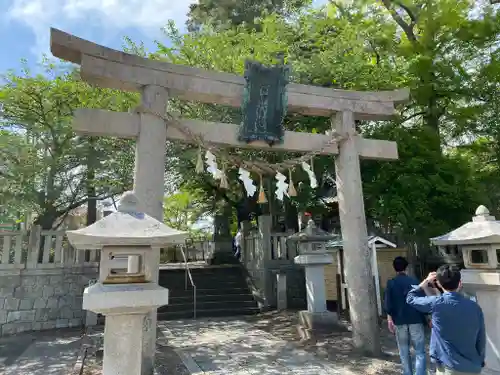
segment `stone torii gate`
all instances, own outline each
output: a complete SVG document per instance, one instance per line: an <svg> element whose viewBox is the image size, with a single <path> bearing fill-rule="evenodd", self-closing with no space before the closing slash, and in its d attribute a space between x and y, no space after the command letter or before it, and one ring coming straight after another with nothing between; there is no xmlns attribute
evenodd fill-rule
<svg viewBox="0 0 500 375"><path fill-rule="evenodd" d="M355 131L355 120L383 120L395 115L395 104L408 100L408 90L400 90L385 92L360 92L340 90L291 83L287 86L288 94L288 111L309 115L331 117L333 129L344 137L340 142L331 144L323 150L323 154L334 154L339 208L344 247L345 271L355 346L376 354L380 349L375 298L375 287L372 275L370 250L367 243L368 239L363 199L359 158L387 160L394 160L398 158L397 146L395 142L381 140L365 139ZM240 107L243 93L244 78L233 74L216 72L151 60L104 47L55 29L51 29L51 50L54 56L81 65L81 78L90 83L106 88L140 92L142 96L142 108L165 116L168 98L175 97L186 100ZM185 134L158 117L149 113L124 113L93 109L81 109L75 113L74 130L79 134L128 138L136 140L134 190L146 213L161 220L163 216L162 205L164 194L164 174L166 139L190 142ZM319 149L331 139L330 135L286 131L283 144L272 146L241 143L237 140L238 125L181 119L180 123L194 134L201 134L206 142L222 146L266 149L270 151L281 151L308 152ZM154 360L154 349L155 330L151 330L151 341L145 349L146 361ZM151 318L155 328L156 317L153 311Z"/></svg>

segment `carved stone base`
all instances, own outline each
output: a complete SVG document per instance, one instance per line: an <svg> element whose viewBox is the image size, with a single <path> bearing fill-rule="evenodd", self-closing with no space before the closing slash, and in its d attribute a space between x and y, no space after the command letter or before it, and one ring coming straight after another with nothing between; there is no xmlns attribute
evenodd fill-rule
<svg viewBox="0 0 500 375"><path fill-rule="evenodd" d="M338 319L338 315L334 312L327 311L320 313L315 313L304 310L299 312L299 318L301 325L308 329L317 330L321 330L339 327L340 324Z"/></svg>
<svg viewBox="0 0 500 375"><path fill-rule="evenodd" d="M299 312L299 323L297 326L298 333L302 340L307 341L316 339L316 336L323 334L327 334L331 332L338 332L345 331L348 329L339 322L337 313L327 311L320 313L313 313L305 310Z"/></svg>

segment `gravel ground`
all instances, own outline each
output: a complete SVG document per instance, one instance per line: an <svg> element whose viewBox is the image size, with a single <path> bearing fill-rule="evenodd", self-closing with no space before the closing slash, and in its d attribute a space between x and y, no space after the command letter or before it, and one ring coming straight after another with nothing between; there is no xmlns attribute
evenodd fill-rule
<svg viewBox="0 0 500 375"><path fill-rule="evenodd" d="M228 323L234 319L242 320L285 341L290 342L322 359L332 362L344 368L346 374L357 375L365 374L370 375L395 375L401 373L395 338L386 328L383 323L380 331L383 354L379 357L375 358L364 355L353 348L349 324L345 319L341 321L347 329L330 333L317 334L313 340L302 340L297 329L298 319L298 313L294 311L279 312L273 311L252 316L229 318ZM169 346L167 341L159 330L158 335L156 375L189 375L189 373L173 347ZM83 375L102 375L102 351L98 350L102 348L102 332L93 333L91 347L90 347L84 367Z"/></svg>
<svg viewBox="0 0 500 375"><path fill-rule="evenodd" d="M379 358L367 357L353 348L349 322L344 319L340 319L347 330L315 335L315 339L303 341L297 329L298 319L298 312L292 311L277 312L273 311L243 319L258 328L270 333L283 340L294 343L301 348L323 359L344 367L346 373L376 375L380 374L389 375L401 374L401 370L396 341L383 323L380 331L383 353Z"/></svg>

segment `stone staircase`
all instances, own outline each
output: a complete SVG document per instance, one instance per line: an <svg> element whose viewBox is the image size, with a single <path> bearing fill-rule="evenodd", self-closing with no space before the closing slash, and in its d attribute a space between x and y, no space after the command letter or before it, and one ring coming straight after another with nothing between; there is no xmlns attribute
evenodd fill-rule
<svg viewBox="0 0 500 375"><path fill-rule="evenodd" d="M191 274L196 287L196 317L210 317L257 314L260 310L247 284L244 271L240 265L222 266L206 266L190 267ZM176 268L174 269L160 269L159 278L159 284L170 290L169 305L158 308L158 320L190 319L194 317L193 310L194 306L193 299L193 290L188 278L188 289L185 288L185 268Z"/></svg>

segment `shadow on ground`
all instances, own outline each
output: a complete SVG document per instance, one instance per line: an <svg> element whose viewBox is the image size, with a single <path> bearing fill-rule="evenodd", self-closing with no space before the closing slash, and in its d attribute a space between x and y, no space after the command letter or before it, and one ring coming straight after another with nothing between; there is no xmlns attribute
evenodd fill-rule
<svg viewBox="0 0 500 375"><path fill-rule="evenodd" d="M298 321L298 311L285 311L281 312L274 311L244 318L248 323L285 341L293 343L298 347L320 358L355 374L401 374L401 369L395 337L382 325L380 332L380 337L383 353L379 358L368 357L354 348L352 341L352 333L348 330L337 330L332 332L316 334L313 340L302 341L297 329ZM343 325L350 330L350 324L346 319L340 319Z"/></svg>
<svg viewBox="0 0 500 375"><path fill-rule="evenodd" d="M352 347L351 332L336 332L321 335L314 341L301 341L296 328L298 314L294 312L271 312L255 316L230 319L206 319L195 321L163 322L164 332L172 346L189 355L202 371L219 371L224 374L281 374L320 375L343 374L400 374L399 360L396 354L394 338L390 337L388 333L381 329L381 337L386 354L381 358L370 358L362 355Z"/></svg>
<svg viewBox="0 0 500 375"><path fill-rule="evenodd" d="M66 375L72 368L79 352L81 343L81 330L69 329L62 329L60 330L55 330L20 334L0 339L0 373L4 375L16 375L20 374L41 375Z"/></svg>

